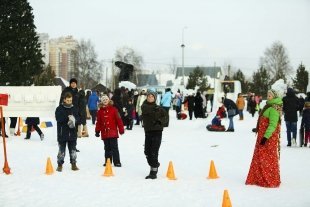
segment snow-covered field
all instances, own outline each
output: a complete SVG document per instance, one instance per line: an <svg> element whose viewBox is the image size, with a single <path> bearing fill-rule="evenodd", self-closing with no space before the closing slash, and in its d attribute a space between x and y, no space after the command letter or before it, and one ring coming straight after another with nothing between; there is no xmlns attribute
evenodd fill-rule
<svg viewBox="0 0 310 207"><path fill-rule="evenodd" d="M25 134L20 137L10 137L7 142L8 161L12 174L0 173L0 207L52 207L121 206L125 207L134 206L167 206L172 207L191 206L205 206L214 207L222 205L223 191L227 189L233 206L244 207L310 207L310 181L309 177L310 167L310 149L295 147L290 148L286 147L286 128L282 122L281 158L280 165L282 185L278 189L270 189L244 185L252 157L256 136L250 131L256 124L257 115L253 118L245 111L245 120L240 121L235 117L235 132L210 132L206 130L205 125L210 124L213 114L206 119L190 120L176 120L174 111L170 111L170 126L164 130L159 159L161 164L157 180L145 180L144 177L150 172L143 152L144 134L142 126L134 126L133 131L127 131L119 140L119 145L122 167L118 168L113 167L114 177L103 177L104 168L102 165L104 161L104 145L102 141L94 136L94 128L89 121L89 127L90 137L78 139L78 149L82 152L78 153L77 164L80 170L71 172L68 154L67 152L63 173L56 172L52 175L45 175L46 160L50 156L55 169L57 165L56 160L58 149L56 138L56 127L44 128L45 138L42 142L35 131L30 140L24 140ZM220 178L213 180L207 179L211 160L213 160L218 174ZM177 180L169 180L165 177L168 167L169 161L172 161ZM3 167L3 149L1 145L0 156L0 166ZM228 120L223 120L224 125L228 126Z"/></svg>

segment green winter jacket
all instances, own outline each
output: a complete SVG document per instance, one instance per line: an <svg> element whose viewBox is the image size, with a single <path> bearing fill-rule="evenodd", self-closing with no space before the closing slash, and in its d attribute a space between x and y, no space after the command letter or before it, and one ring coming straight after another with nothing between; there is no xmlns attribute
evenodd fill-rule
<svg viewBox="0 0 310 207"><path fill-rule="evenodd" d="M269 125L264 135L265 138L269 139L274 131L275 131L279 122L280 116L280 112L275 108L280 107L282 108L282 103L283 103L281 98L275 98L273 99L268 101L265 103L272 106L268 108L264 111L263 116L269 119Z"/></svg>

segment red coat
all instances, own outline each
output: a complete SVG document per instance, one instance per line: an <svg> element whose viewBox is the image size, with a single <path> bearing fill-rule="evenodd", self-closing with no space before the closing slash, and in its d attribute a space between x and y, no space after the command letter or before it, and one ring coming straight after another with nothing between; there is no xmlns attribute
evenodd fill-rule
<svg viewBox="0 0 310 207"><path fill-rule="evenodd" d="M97 113L97 119L95 131L97 132L100 131L101 135L101 139L115 138L119 138L119 134L123 134L124 132L124 126L120 116L117 109L114 107L110 105L102 107L101 107Z"/></svg>
<svg viewBox="0 0 310 207"><path fill-rule="evenodd" d="M270 138L266 141L265 145L259 145L269 124L269 120L265 117L262 116L259 120L259 129L253 157L250 168L247 178L246 183L248 185L255 185L272 188L279 187L281 182L280 178L279 159L279 143L280 123L277 127Z"/></svg>

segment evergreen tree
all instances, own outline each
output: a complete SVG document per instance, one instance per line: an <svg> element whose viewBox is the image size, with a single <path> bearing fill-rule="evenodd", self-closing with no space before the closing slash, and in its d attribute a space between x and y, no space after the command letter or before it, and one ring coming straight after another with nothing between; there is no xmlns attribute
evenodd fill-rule
<svg viewBox="0 0 310 207"><path fill-rule="evenodd" d="M42 72L40 75L35 76L34 83L37 86L51 86L55 85L55 73L52 69L50 65L48 65Z"/></svg>
<svg viewBox="0 0 310 207"><path fill-rule="evenodd" d="M257 95L262 95L260 96L266 97L269 88L270 82L270 76L267 70L262 66L257 70L258 71L253 73L252 90L251 92L253 92Z"/></svg>
<svg viewBox="0 0 310 207"><path fill-rule="evenodd" d="M245 77L241 70L239 68L237 72L233 74L233 80L237 80L240 81L241 85L241 89L243 93L244 92L247 91L245 83Z"/></svg>
<svg viewBox="0 0 310 207"><path fill-rule="evenodd" d="M301 63L298 68L297 71L295 79L293 79L293 84L294 88L298 89L300 93L305 93L307 92L308 78L308 73L305 68L305 66Z"/></svg>
<svg viewBox="0 0 310 207"><path fill-rule="evenodd" d="M195 89L196 86L198 86L200 91L205 91L208 87L207 81L206 77L204 77L203 71L197 66L189 75L188 83L187 84L186 89Z"/></svg>
<svg viewBox="0 0 310 207"><path fill-rule="evenodd" d="M32 9L27 0L1 0L0 9L0 81L0 85L9 85L16 86L23 85L27 86L32 84L35 76L41 73L43 66L42 55L40 49L40 45L38 42L38 37L35 30L36 28L34 24L34 17L32 13Z"/></svg>

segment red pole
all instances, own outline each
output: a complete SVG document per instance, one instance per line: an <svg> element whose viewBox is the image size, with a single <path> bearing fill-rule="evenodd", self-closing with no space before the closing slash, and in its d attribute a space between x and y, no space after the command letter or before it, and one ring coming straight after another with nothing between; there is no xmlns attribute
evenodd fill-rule
<svg viewBox="0 0 310 207"><path fill-rule="evenodd" d="M5 136L4 123L3 113L3 109L0 105L1 119L2 134L3 140L4 156L4 160L5 158L4 163L3 172L7 174L10 174L10 170L7 160L6 145L6 140Z"/></svg>

